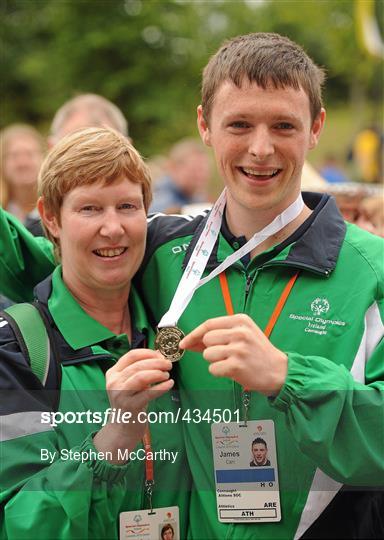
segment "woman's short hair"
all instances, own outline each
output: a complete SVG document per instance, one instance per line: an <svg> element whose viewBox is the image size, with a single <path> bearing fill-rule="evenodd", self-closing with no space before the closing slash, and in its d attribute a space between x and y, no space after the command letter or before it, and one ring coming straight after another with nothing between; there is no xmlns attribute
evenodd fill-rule
<svg viewBox="0 0 384 540"><path fill-rule="evenodd" d="M79 186L89 185L99 182L109 184L123 176L133 182L141 184L142 188L144 207L147 212L152 198L150 172L140 155L125 136L110 128L97 128L93 127L79 130L65 137L57 143L47 155L40 170L38 181L39 196L43 197L45 208L52 212L60 225L60 213L64 197L69 192ZM47 232L48 237L56 244L56 240Z"/></svg>

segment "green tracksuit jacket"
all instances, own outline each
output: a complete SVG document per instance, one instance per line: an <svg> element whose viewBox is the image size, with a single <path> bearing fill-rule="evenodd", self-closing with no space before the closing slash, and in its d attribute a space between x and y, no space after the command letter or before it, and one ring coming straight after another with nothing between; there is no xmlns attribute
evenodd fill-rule
<svg viewBox="0 0 384 540"><path fill-rule="evenodd" d="M271 342L289 355L287 382L274 400L252 393L250 419L273 419L275 423L282 511L281 523L241 524L220 524L217 519L210 427L209 422L183 421L186 448L194 483L190 508L189 537L193 539L320 538L379 538L383 536L384 435L383 284L383 241L343 221L332 198L326 195L304 194L304 201L314 211L304 224L287 240L250 261L239 261L226 271L235 312L249 314L260 327L264 328L283 289L293 272L301 271L271 336ZM142 268L139 287L154 325L168 308L191 250L204 225L205 215L194 218L184 217L157 216L150 218L146 257ZM213 378L209 373L207 364L198 353L186 353L177 367L183 412L198 409L203 413L214 408L235 410L240 408L241 387L229 380ZM51 254L22 231L12 218L5 222L0 245L0 265L5 277L3 293L25 296L25 282L31 281L22 270L27 261L33 261L33 271L40 277L51 268ZM187 333L208 318L226 314L218 278L197 291L179 322L180 329ZM206 271L210 271L244 242L244 238L234 238L224 224Z"/></svg>
<svg viewBox="0 0 384 540"><path fill-rule="evenodd" d="M345 225L332 198L307 194L303 200L315 211L287 241L250 261L238 261L226 271L234 312L247 314L264 330L283 289L294 272L300 270L299 276L271 335L271 342L289 355L288 374L284 387L274 400L252 392L249 419L273 419L275 423L282 515L281 523L239 524L221 524L217 519L210 422L183 422L187 454L194 482L190 512L190 537L194 539L254 539L307 537L312 538L333 538L380 537L384 532L383 491L360 491L361 486L384 486L384 330L383 279L384 241L352 225ZM205 218L165 218L157 215L150 222L147 254L141 273L140 294L157 322L168 309L188 258L205 222ZM178 364L178 376L183 410L241 409L241 387L230 380L215 378L208 373L208 365L200 354L187 352ZM219 279L215 278L198 290L177 324L186 334L208 318L226 315ZM209 261L206 274L243 243L245 238L234 238L225 225Z"/></svg>
<svg viewBox="0 0 384 540"><path fill-rule="evenodd" d="M115 466L98 456L92 442L92 435L101 428L100 418L80 418L74 423L74 413L91 412L102 413L110 406L105 387L105 371L131 348L126 335L117 336L86 314L71 295L61 279L61 268L57 267L52 276L38 285L36 295L52 327L51 349L55 347L60 365L52 358L45 389L31 371L18 345L10 325L3 319L0 324L0 386L1 392L0 415L1 435L0 500L1 504L0 537L11 540L36 538L40 540L119 539L119 512L148 508L148 501L144 492L145 477L142 445L137 446L134 458L124 466ZM176 424L155 422L149 425L153 450L157 458L154 462L153 507L179 506L181 521L181 536L185 536L190 484L181 430ZM142 347L151 344L153 337L137 294L132 290L130 297L130 307L136 329L132 339L132 347ZM150 403L149 410L154 421L158 413L176 411L179 406L177 392L171 392ZM71 414L66 421L54 427L43 421L42 415L53 411Z"/></svg>

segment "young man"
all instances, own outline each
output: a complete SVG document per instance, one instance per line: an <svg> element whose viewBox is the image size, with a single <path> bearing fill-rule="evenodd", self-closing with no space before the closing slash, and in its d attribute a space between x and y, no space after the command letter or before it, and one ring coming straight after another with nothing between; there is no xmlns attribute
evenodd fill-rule
<svg viewBox="0 0 384 540"><path fill-rule="evenodd" d="M382 451L383 431L383 297L382 240L344 222L330 196L304 193L304 206L300 198L300 181L305 155L317 144L325 118L321 100L322 73L298 45L276 34L257 33L229 40L211 59L204 72L202 105L198 110L199 129L205 144L212 146L226 190L225 212L220 207L208 215L193 219L158 215L150 219L146 258L142 267L140 288L153 322L157 324L169 308L185 268L192 274L206 256L205 276L218 267L229 256L235 257L225 271L195 291L192 301L178 296L176 306L186 306L182 315L168 316L187 336L181 344L187 351L177 366L185 441L194 483L190 511L190 539L318 538L373 538L383 536L383 496L378 487L384 483ZM37 265L43 259L41 249L14 224L9 231L3 222L2 268L9 282L18 279L19 290L32 279L18 272L26 254ZM267 441L272 467L266 472L249 466L249 442L259 435ZM207 221L219 234L212 251L201 249L200 235ZM253 238L280 214L280 224L261 238ZM242 247L253 237L251 252ZM197 244L200 253L191 253Z"/></svg>
<svg viewBox="0 0 384 540"><path fill-rule="evenodd" d="M303 194L305 204L297 206L303 164L308 151L316 146L325 120L320 91L324 75L299 46L276 34L253 34L229 40L210 60L203 73L202 104L198 109L198 125L203 141L213 149L226 192L226 203L223 219L214 220L200 237L209 216L191 220L156 216L150 220L146 259L142 268L141 292L157 324L168 309L186 267L188 274L180 289L186 286L208 252L204 237L220 226L220 232L208 260L204 276L220 266L228 255L235 258L225 271L196 290L190 302L178 293L165 322L173 321L187 336L180 344L186 351L177 368L185 420L183 424L189 463L194 480L190 516L190 536L194 539L213 539L379 537L383 535L383 493L373 487L384 485L383 434L383 241L344 222L329 195ZM260 435L267 440L274 475L267 482L256 468L249 472L249 440ZM289 218L271 234L255 240L249 254L240 251L241 247L282 213ZM214 412L221 411L226 424L209 425L221 419ZM232 412L231 423L223 416L226 409Z"/></svg>
<svg viewBox="0 0 384 540"><path fill-rule="evenodd" d="M268 450L266 441L260 437L258 437L252 441L251 449L253 457L252 461L250 463L250 467L272 466L268 457Z"/></svg>

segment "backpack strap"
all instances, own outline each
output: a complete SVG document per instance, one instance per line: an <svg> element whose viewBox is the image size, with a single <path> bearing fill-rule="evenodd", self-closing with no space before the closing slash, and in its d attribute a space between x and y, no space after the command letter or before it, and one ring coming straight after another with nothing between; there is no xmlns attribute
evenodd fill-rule
<svg viewBox="0 0 384 540"><path fill-rule="evenodd" d="M3 311L8 315L7 319L14 331L22 351L28 359L32 371L39 379L42 385L45 386L49 369L50 359L50 342L45 323L42 318L39 311L35 305L28 303L20 303L8 307Z"/></svg>

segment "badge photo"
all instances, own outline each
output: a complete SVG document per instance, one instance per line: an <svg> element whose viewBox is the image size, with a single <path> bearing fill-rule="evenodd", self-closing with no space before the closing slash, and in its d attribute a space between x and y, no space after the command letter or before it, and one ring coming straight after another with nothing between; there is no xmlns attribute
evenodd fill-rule
<svg viewBox="0 0 384 540"><path fill-rule="evenodd" d="M233 422L212 424L212 440L216 487L218 519L222 522L267 522L280 521L281 517L277 462L274 426L273 420L251 420L246 425Z"/></svg>
<svg viewBox="0 0 384 540"><path fill-rule="evenodd" d="M166 507L162 508L155 508L151 510L140 510L120 513L120 540L141 540L145 539L154 540L180 540L179 511L179 507Z"/></svg>

